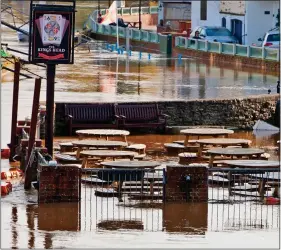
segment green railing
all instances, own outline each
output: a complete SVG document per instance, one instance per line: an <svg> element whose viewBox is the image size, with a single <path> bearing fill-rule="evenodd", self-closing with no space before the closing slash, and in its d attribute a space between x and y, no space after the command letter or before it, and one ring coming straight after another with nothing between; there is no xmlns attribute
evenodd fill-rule
<svg viewBox="0 0 281 250"><path fill-rule="evenodd" d="M97 17L98 12L99 11L95 10L89 16L87 20L84 25L86 28L91 30L96 33L101 34L116 36L117 34L116 30L116 26L105 25L97 23L96 19ZM157 32L136 29L130 28L130 39L149 42L154 43L159 43L159 36ZM139 8L137 7L133 7L131 8L118 8L118 13L121 15L131 15L138 14L139 12ZM148 13L152 14L157 13L158 9L157 5L152 7L141 7L141 13L143 14ZM119 32L119 36L123 38L126 38L126 29L122 27L118 27ZM107 13L107 9L101 9L100 11L102 15L106 14Z"/></svg>
<svg viewBox="0 0 281 250"><path fill-rule="evenodd" d="M230 55L248 57L269 60L278 61L280 60L279 49L270 48L264 48L260 47L248 46L236 44L232 44L215 42L211 42L202 40L192 39L185 37L181 37L179 36L175 38L175 46L179 48L190 49L210 52Z"/></svg>
<svg viewBox="0 0 281 250"><path fill-rule="evenodd" d="M236 55L243 56L247 56L248 46L240 45L236 45Z"/></svg>

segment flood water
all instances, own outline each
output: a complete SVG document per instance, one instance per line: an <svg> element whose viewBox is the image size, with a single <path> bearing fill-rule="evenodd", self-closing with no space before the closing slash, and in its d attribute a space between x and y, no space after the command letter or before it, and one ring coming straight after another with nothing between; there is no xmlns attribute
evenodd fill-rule
<svg viewBox="0 0 281 250"><path fill-rule="evenodd" d="M117 198L103 199L95 197L92 189L85 185L82 186L82 199L80 204L51 204L37 205L37 190L24 191L22 180L13 180L13 193L1 199L1 248L82 248L105 247L171 247L217 248L240 247L266 248L279 246L279 206L266 206L246 201L241 205L235 203L230 205L218 204L151 204L147 207L137 203L124 205L118 203ZM137 52L133 52L130 58L105 50L105 43L95 41L90 45L90 53L86 45L76 48L74 65L57 66L55 91L55 101L143 101L217 98L240 97L266 93L269 88L275 93L278 76L264 74L252 69L237 70L230 67L220 67L189 58L185 58L181 61L154 54L148 60L148 54L143 53L141 61ZM1 80L1 148L5 148L10 139L13 82L11 76ZM129 142L146 143L148 153L154 159L165 162L177 160L164 155L163 143L184 139L179 135L148 135L144 136L129 136ZM265 136L255 135L251 132L237 132L230 137L250 139L253 147L261 147L271 154L272 161L278 159L275 149L279 134ZM21 78L20 84L18 121L31 114L34 80ZM28 48L27 43L18 43L15 32L2 26L2 43L9 43L9 47L27 52ZM95 3L81 1L78 5L77 20L77 29L80 29L87 16L95 6ZM137 225L124 229L108 228L100 225L108 220L131 221ZM5 1L24 11L28 11L27 1ZM30 71L45 77L44 68L25 65ZM46 85L43 79L40 100L44 103L46 94ZM1 169L10 168L9 161L1 159ZM75 138L55 138L56 145L62 141L70 141ZM8 15L2 13L2 18L12 21Z"/></svg>

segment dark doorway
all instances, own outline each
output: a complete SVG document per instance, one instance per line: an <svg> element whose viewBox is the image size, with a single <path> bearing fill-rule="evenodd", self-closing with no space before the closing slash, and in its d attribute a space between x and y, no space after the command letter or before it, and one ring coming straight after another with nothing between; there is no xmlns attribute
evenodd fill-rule
<svg viewBox="0 0 281 250"><path fill-rule="evenodd" d="M222 25L221 26L225 28L226 28L226 18L224 16L222 19Z"/></svg>
<svg viewBox="0 0 281 250"><path fill-rule="evenodd" d="M233 35L234 36L238 39L240 44L242 44L242 21L237 19L232 19L231 22L231 32Z"/></svg>

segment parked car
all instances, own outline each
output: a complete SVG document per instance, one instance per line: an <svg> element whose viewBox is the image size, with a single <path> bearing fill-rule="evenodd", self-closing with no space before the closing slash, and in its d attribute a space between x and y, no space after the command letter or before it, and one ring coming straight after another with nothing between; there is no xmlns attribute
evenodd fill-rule
<svg viewBox="0 0 281 250"><path fill-rule="evenodd" d="M238 39L232 35L230 31L226 28L222 27L210 26L198 26L191 32L190 37L191 38L195 36L195 32L198 31L199 31L199 33L200 39L205 40L212 42L232 43L239 43Z"/></svg>
<svg viewBox="0 0 281 250"><path fill-rule="evenodd" d="M253 44L260 47L275 48L279 48L280 44L280 31L279 29L275 29L270 31L269 31L265 33L265 35L261 38L258 39L259 43L255 44Z"/></svg>

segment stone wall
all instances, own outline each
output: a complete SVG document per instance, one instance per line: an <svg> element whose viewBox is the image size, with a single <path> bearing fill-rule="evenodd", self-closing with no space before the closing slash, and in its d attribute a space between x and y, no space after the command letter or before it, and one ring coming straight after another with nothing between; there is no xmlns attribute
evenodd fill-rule
<svg viewBox="0 0 281 250"><path fill-rule="evenodd" d="M273 123L273 119L277 101L280 95L276 94L264 95L241 98L225 99L212 99L198 100L176 101L165 101L157 102L161 112L169 115L168 122L168 126L192 126L199 125L222 126L233 126L242 129L251 129L257 120L261 119L262 120ZM66 135L67 132L64 115L64 103L56 102L55 123L55 127L56 135ZM133 102L125 102L129 104Z"/></svg>

